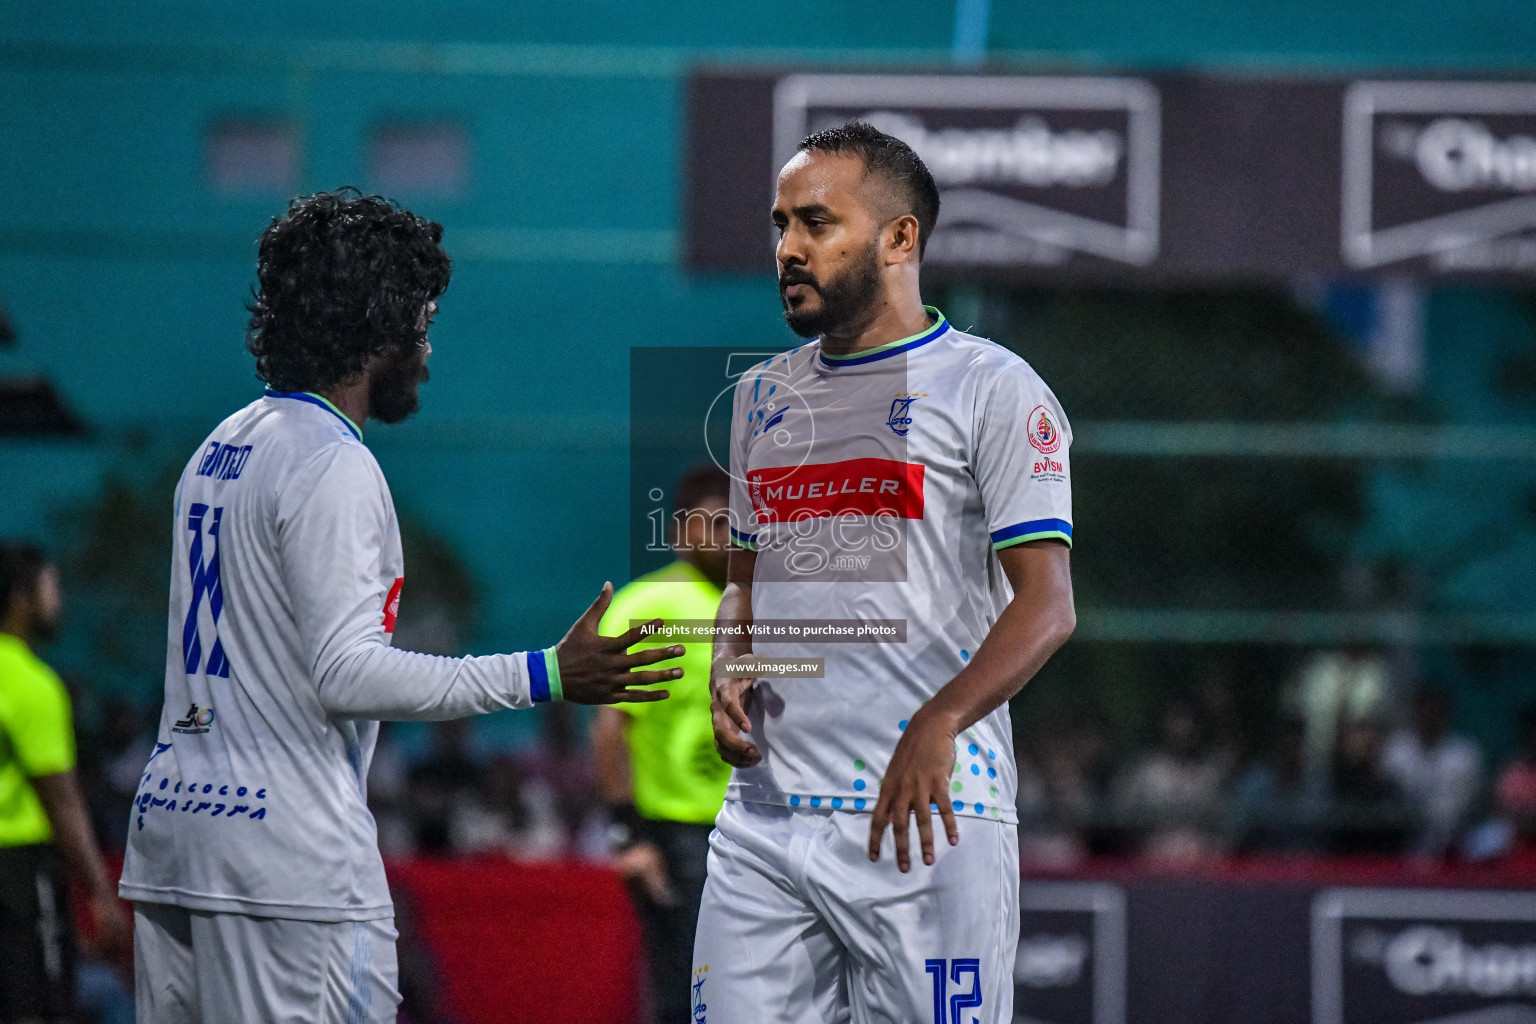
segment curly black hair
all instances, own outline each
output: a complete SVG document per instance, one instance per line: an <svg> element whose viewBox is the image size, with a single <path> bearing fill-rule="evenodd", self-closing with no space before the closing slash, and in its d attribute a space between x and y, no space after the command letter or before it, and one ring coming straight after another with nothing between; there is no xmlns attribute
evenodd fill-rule
<svg viewBox="0 0 1536 1024"><path fill-rule="evenodd" d="M284 215L274 219L259 241L257 286L247 307L251 314L245 344L256 359L258 378L278 391L321 391L357 375L371 356L390 349L408 349L426 340L425 307L448 287L452 263L441 247L442 225L418 216L379 196L363 196L357 189L349 187L293 199Z"/></svg>
<svg viewBox="0 0 1536 1024"><path fill-rule="evenodd" d="M919 221L918 253L920 261L936 224L940 203L939 191L932 175L920 157L906 142L883 132L866 122L854 118L842 125L822 130L805 137L798 145L798 151L856 155L864 162L866 174L879 174L892 188L894 197L901 208L893 216L910 213Z"/></svg>

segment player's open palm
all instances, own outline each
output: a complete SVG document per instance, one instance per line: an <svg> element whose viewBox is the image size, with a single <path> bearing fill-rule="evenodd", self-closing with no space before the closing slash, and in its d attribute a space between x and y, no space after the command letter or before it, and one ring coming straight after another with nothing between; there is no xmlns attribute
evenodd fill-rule
<svg viewBox="0 0 1536 1024"><path fill-rule="evenodd" d="M752 767L761 761L761 751L744 736L752 731L748 714L755 680L750 678L712 676L710 687L712 723L716 748L722 760L735 767Z"/></svg>
<svg viewBox="0 0 1536 1024"><path fill-rule="evenodd" d="M568 701L586 704L608 704L626 702L646 702L666 699L670 694L665 690L647 690L634 688L680 678L683 670L679 668L639 671L641 667L683 655L685 649L679 645L651 648L628 654L628 648L647 639L662 625L662 619L655 619L635 627L616 637L601 636L597 628L611 601L613 592L612 584L606 582L597 599L573 625L556 647L563 698Z"/></svg>
<svg viewBox="0 0 1536 1024"><path fill-rule="evenodd" d="M910 867L910 818L916 817L923 862L930 866L935 860L932 809L936 804L951 847L959 842L959 832L949 796L950 777L956 760L955 734L938 719L919 710L912 717L897 745L887 771L881 783L880 796L873 811L869 843L870 861L877 861L886 825L892 828L899 871L906 872Z"/></svg>

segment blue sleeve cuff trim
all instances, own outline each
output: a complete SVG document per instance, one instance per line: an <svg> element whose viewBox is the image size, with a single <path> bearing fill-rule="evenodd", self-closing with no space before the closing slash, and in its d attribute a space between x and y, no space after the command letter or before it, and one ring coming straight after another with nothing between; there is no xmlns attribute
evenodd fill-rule
<svg viewBox="0 0 1536 1024"><path fill-rule="evenodd" d="M558 670L558 662L554 661L556 656L553 648L531 652L526 654L532 702L538 703L560 700L562 696ZM554 667L551 673L551 663Z"/></svg>
<svg viewBox="0 0 1536 1024"><path fill-rule="evenodd" d="M730 531L732 542L741 547L751 550L757 550L757 536L745 534L732 527Z"/></svg>
<svg viewBox="0 0 1536 1024"><path fill-rule="evenodd" d="M1073 529L1071 523L1061 519L1044 519L1007 526L990 534L995 549L1039 539L1061 539L1071 546Z"/></svg>

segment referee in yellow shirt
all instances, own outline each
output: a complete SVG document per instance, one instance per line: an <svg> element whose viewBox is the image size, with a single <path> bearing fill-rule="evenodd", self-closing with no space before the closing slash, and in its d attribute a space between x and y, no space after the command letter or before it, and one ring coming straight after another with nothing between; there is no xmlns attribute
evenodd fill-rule
<svg viewBox="0 0 1536 1024"><path fill-rule="evenodd" d="M679 1024L693 1019L689 988L695 928L705 878L709 835L722 804L731 769L717 755L711 726L709 684L712 643L689 643L676 665L684 670L681 678L665 684L672 696L665 701L599 707L592 731L600 786L614 822L612 837L616 868L625 876L641 922L650 971L653 1010L658 1024ZM728 520L728 476L712 464L686 472L676 487L671 542L677 561L631 582L616 593L599 629L604 635L618 635L630 627L631 619L713 620L725 585Z"/></svg>
<svg viewBox="0 0 1536 1024"><path fill-rule="evenodd" d="M75 749L69 698L58 676L33 653L55 633L63 605L57 573L39 549L23 543L0 543L0 1023L73 1020L74 951L66 885L56 857L60 852L89 894L104 953L111 955L127 948L128 922L97 847L74 773Z"/></svg>

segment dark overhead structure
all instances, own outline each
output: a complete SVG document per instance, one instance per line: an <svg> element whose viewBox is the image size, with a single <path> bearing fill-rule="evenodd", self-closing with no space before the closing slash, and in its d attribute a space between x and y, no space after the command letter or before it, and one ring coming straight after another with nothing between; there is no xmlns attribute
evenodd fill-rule
<svg viewBox="0 0 1536 1024"><path fill-rule="evenodd" d="M47 380L35 378L0 379L0 438L29 437L78 437L87 434L86 426L63 402L51 384Z"/></svg>
<svg viewBox="0 0 1536 1024"><path fill-rule="evenodd" d="M47 437L79 437L88 433L85 423L67 408L52 385L41 377L0 378L0 438ZM16 332L4 308L0 304L0 347L11 347L16 343Z"/></svg>
<svg viewBox="0 0 1536 1024"><path fill-rule="evenodd" d="M1529 281L1536 276L1536 81L1497 81L1220 78L1188 75L1023 75L752 73L700 70L689 85L685 261L694 272L771 271L773 238L768 215L775 173L807 133L857 117L909 142L933 171L942 195L941 216L924 264L938 276L995 277L1026 284L1090 282L1151 285L1292 279L1299 275L1342 277L1500 278Z"/></svg>

